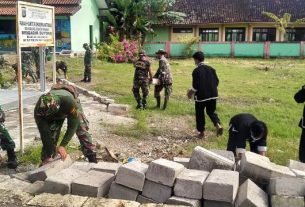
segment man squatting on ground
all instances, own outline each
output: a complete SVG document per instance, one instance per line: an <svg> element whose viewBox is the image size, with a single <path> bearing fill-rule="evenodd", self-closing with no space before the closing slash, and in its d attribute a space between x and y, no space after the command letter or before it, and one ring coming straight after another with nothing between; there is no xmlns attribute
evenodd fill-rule
<svg viewBox="0 0 305 207"><path fill-rule="evenodd" d="M145 51L141 51L139 54L139 58L134 64L135 70L133 84L133 88L132 90L135 98L137 102L137 107L135 108L139 109L143 107L143 109L147 109L147 98L149 94L149 85L152 81L152 74L151 70L150 63L146 58ZM141 100L140 90L141 89L143 94L143 98Z"/></svg>
<svg viewBox="0 0 305 207"><path fill-rule="evenodd" d="M92 138L88 131L89 129L89 123L85 116L76 91L75 87L57 84L53 86L50 92L41 96L35 107L34 114L35 120L39 130L43 146L41 155L42 165L46 164L51 161L58 153L63 160L68 156L65 148L76 132L76 134L80 143L82 152L86 158L88 158L89 162L97 163L96 156L96 147L92 142ZM58 148L57 146L62 126L65 120L67 118L67 130Z"/></svg>
<svg viewBox="0 0 305 207"><path fill-rule="evenodd" d="M205 136L205 110L208 115L216 128L217 132L217 136L223 135L223 129L220 124L220 120L218 117L217 113L215 113L216 109L216 101L218 97L218 91L217 89L219 82L215 69L209 66L204 64L204 56L203 52L198 52L194 53L193 57L194 61L197 66L194 70L192 74L193 81L192 88L188 90L187 95L190 100L194 96L195 101L196 121L196 126L199 133L198 138L204 138Z"/></svg>
<svg viewBox="0 0 305 207"><path fill-rule="evenodd" d="M299 127L302 128L302 132L300 141L299 150L299 160L304 163L305 163L305 107L304 105L303 115L299 123ZM305 85L295 94L294 98L297 103L304 103L305 101Z"/></svg>
<svg viewBox="0 0 305 207"><path fill-rule="evenodd" d="M155 99L156 97L157 104L156 108L160 108L161 101L161 97L160 94L163 88L164 88L165 94L163 109L164 111L167 107L167 103L168 105L169 98L172 92L172 84L173 80L170 68L170 66L166 58L165 59L165 54L168 54L163 50L161 49L156 52L157 57L159 60L159 67L154 77L155 78L159 80L159 84L155 85L154 94Z"/></svg>
<svg viewBox="0 0 305 207"><path fill-rule="evenodd" d="M248 139L250 146L250 151L261 155L266 156L267 148L267 139L268 131L267 127L265 123L259 120L251 114L243 113L238 114L231 118L229 125L229 137L227 145L227 150L233 152L238 159L242 159L241 158L246 149L246 142Z"/></svg>
<svg viewBox="0 0 305 207"><path fill-rule="evenodd" d="M17 167L17 162L15 153L14 148L15 150L15 144L6 128L4 124L5 120L5 114L0 105L0 145L2 149L3 150L7 151L7 155L8 159L7 163L7 167L12 169L16 169ZM1 156L0 159L1 160L2 160Z"/></svg>
<svg viewBox="0 0 305 207"><path fill-rule="evenodd" d="M85 82L91 82L91 78L92 64L92 51L88 44L86 43L84 43L83 46L84 49L86 50L84 58L84 64L85 68L84 72L84 76L83 80L80 81Z"/></svg>

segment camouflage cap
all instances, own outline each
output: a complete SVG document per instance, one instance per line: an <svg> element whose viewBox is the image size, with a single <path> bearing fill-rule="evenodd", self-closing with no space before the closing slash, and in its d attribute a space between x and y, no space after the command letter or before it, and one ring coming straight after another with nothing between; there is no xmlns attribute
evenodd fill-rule
<svg viewBox="0 0 305 207"><path fill-rule="evenodd" d="M42 95L40 98L40 102L38 108L39 106L39 114L42 115L47 116L55 113L58 112L60 105L59 107L58 97L50 93L49 93Z"/></svg>
<svg viewBox="0 0 305 207"><path fill-rule="evenodd" d="M84 47L89 47L88 43L84 43L83 46Z"/></svg>
<svg viewBox="0 0 305 207"><path fill-rule="evenodd" d="M155 53L158 54L167 54L167 52L165 50L161 49L160 49Z"/></svg>

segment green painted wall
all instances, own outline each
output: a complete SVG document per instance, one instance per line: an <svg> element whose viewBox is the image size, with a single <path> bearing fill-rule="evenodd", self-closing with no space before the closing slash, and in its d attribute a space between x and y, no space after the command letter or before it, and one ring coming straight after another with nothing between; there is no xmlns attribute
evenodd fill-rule
<svg viewBox="0 0 305 207"><path fill-rule="evenodd" d="M235 44L234 57L264 57L264 43L237 43L239 44Z"/></svg>
<svg viewBox="0 0 305 207"><path fill-rule="evenodd" d="M202 51L204 52L206 56L225 57L230 57L231 55L231 43L220 43L212 44L214 43L208 44L204 44L204 43L200 46L202 47Z"/></svg>
<svg viewBox="0 0 305 207"><path fill-rule="evenodd" d="M99 20L97 16L99 13L98 7L95 0L83 0L81 4L81 10L77 12L77 13L70 17L71 23L71 37L72 51L77 52L79 52L84 51L83 46L82 48L83 43L90 43L90 35L89 26L93 24L93 42L98 41L96 42L100 42L100 24Z"/></svg>
<svg viewBox="0 0 305 207"><path fill-rule="evenodd" d="M271 43L270 48L270 57L299 57L301 52L300 51L300 44L298 43Z"/></svg>
<svg viewBox="0 0 305 207"><path fill-rule="evenodd" d="M158 28L153 28L155 33L156 34L150 35L148 35L147 38L147 42L162 42L169 41L170 39L170 28L168 27L156 27Z"/></svg>
<svg viewBox="0 0 305 207"><path fill-rule="evenodd" d="M146 43L143 47L143 48L146 52L146 54L150 56L154 56L156 51L159 51L157 50L161 49L165 50L165 43L157 43L149 44L151 43Z"/></svg>

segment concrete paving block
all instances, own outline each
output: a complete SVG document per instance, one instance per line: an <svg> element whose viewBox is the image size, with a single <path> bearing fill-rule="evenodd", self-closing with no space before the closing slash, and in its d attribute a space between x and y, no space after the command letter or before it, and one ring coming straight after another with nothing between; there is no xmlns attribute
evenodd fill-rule
<svg viewBox="0 0 305 207"><path fill-rule="evenodd" d="M142 195L146 197L156 201L160 203L164 203L165 202L171 197L172 193L172 188L168 186L163 185L158 183L153 182L149 180L146 180L144 186L143 190Z"/></svg>
<svg viewBox="0 0 305 207"><path fill-rule="evenodd" d="M267 207L269 206L268 201L268 195L260 188L253 182L249 179L248 179L241 185L238 191L238 192L235 203L235 207Z"/></svg>
<svg viewBox="0 0 305 207"><path fill-rule="evenodd" d="M30 184L30 186L25 189L24 190L24 191L33 195L35 195L40 194L44 192L45 182L43 181L37 181L34 183Z"/></svg>
<svg viewBox="0 0 305 207"><path fill-rule="evenodd" d="M125 104L116 104L112 103L108 105L107 110L109 112L128 112L130 110L130 106Z"/></svg>
<svg viewBox="0 0 305 207"><path fill-rule="evenodd" d="M89 198L82 207L139 207L140 205L140 203L133 201L122 200L114 199L96 198Z"/></svg>
<svg viewBox="0 0 305 207"><path fill-rule="evenodd" d="M298 170L294 169L290 169L296 176L296 177L305 179L305 171Z"/></svg>
<svg viewBox="0 0 305 207"><path fill-rule="evenodd" d="M0 183L0 189L11 190L21 190L21 191L27 188L31 185L31 183L23 181L13 178L11 179L9 179L4 181Z"/></svg>
<svg viewBox="0 0 305 207"><path fill-rule="evenodd" d="M93 197L103 197L106 195L108 195L109 191L111 185L114 180L114 176L113 174L95 171L89 171L88 173L72 181L71 188L71 194L75 195Z"/></svg>
<svg viewBox="0 0 305 207"><path fill-rule="evenodd" d="M142 204L153 203L158 203L158 202L153 200L153 199L148 198L142 195L138 195L137 199L137 203L138 202Z"/></svg>
<svg viewBox="0 0 305 207"><path fill-rule="evenodd" d="M33 197L33 196L25 192L17 190L6 190L0 189L0 206L3 207L24 207Z"/></svg>
<svg viewBox="0 0 305 207"><path fill-rule="evenodd" d="M305 163L304 163L297 161L293 160L289 160L287 166L288 167L291 169L299 170L300 171L304 171L305 173Z"/></svg>
<svg viewBox="0 0 305 207"><path fill-rule="evenodd" d="M176 157L175 158L174 156L173 161L181 164L184 165L185 169L186 167L187 169L189 164L190 158Z"/></svg>
<svg viewBox="0 0 305 207"><path fill-rule="evenodd" d="M116 199L121 199L125 200L136 201L137 198L139 193L138 191L131 189L121 185L117 184L114 181L111 185L109 193L109 198Z"/></svg>
<svg viewBox="0 0 305 207"><path fill-rule="evenodd" d="M234 171L221 170L215 169L210 174L203 186L203 198L209 200L217 201L221 201L231 203L233 203L236 197L239 185L239 173Z"/></svg>
<svg viewBox="0 0 305 207"><path fill-rule="evenodd" d="M232 170L234 166L235 163L233 161L226 158L208 150L199 146L197 146L193 151L190 161L189 165L189 169L191 169L202 170L211 172L213 169L217 169Z"/></svg>
<svg viewBox="0 0 305 207"><path fill-rule="evenodd" d="M12 178L8 175L0 175L0 183L8 180Z"/></svg>
<svg viewBox="0 0 305 207"><path fill-rule="evenodd" d="M97 164L92 167L92 171L93 170L109 173L116 174L119 168L122 164L121 163L105 162L98 162Z"/></svg>
<svg viewBox="0 0 305 207"><path fill-rule="evenodd" d="M84 197L72 195L66 195L54 194L44 193L34 197L34 198L27 203L27 205L31 206L48 207L56 207L54 206L63 207L82 207L85 202L88 198L89 197Z"/></svg>
<svg viewBox="0 0 305 207"><path fill-rule="evenodd" d="M292 172L288 167L279 165L272 163L271 164L271 178L282 177L296 177L295 173Z"/></svg>
<svg viewBox="0 0 305 207"><path fill-rule="evenodd" d="M268 192L270 195L274 195L293 196L305 196L305 180L300 178L284 177L279 177L271 179L270 180L268 187Z"/></svg>
<svg viewBox="0 0 305 207"><path fill-rule="evenodd" d="M43 181L49 177L56 174L57 173L62 170L69 167L73 162L69 155L65 160L66 161L63 161L59 158L56 159L48 164L41 167L35 170L30 172L29 179L32 182L39 181L37 180Z"/></svg>
<svg viewBox="0 0 305 207"><path fill-rule="evenodd" d="M271 196L271 206L274 207L304 207L305 205L304 201L304 197L293 197L285 196L273 195L275 196Z"/></svg>
<svg viewBox="0 0 305 207"><path fill-rule="evenodd" d="M203 186L204 181L206 180L209 174L210 173L205 171L193 170L185 169L176 179L175 185L174 188L174 194L179 197L182 197L194 199L200 199L202 198Z"/></svg>
<svg viewBox="0 0 305 207"><path fill-rule="evenodd" d="M93 168L96 164L95 163L83 162L75 162L68 168L73 169L75 169L80 170L86 172L90 171L92 167Z"/></svg>
<svg viewBox="0 0 305 207"><path fill-rule="evenodd" d="M185 168L183 165L175 162L163 159L159 159L151 162L147 171L146 175L146 179L153 181L157 183L160 183L164 185L172 187L174 184L176 178Z"/></svg>
<svg viewBox="0 0 305 207"><path fill-rule="evenodd" d="M57 194L57 193L62 194L70 194L71 192L71 185L72 181L86 174L86 172L80 170L72 169L68 169L70 168L66 169L65 169L56 174L52 176L47 178L45 182L45 191L46 193L50 193Z"/></svg>
<svg viewBox="0 0 305 207"><path fill-rule="evenodd" d="M230 151L224 150L211 149L210 151L226 158L234 162L235 162L235 158L234 153Z"/></svg>
<svg viewBox="0 0 305 207"><path fill-rule="evenodd" d="M183 205L193 207L201 207L202 205L201 199L198 200L185 198L173 196L174 197L169 198L166 202L166 204L175 205Z"/></svg>
<svg viewBox="0 0 305 207"><path fill-rule="evenodd" d="M145 180L145 174L148 168L148 165L140 162L138 161L134 161L129 163L128 163L121 166L118 170L115 181L116 183L127 187L135 190L142 191L143 189L144 184Z"/></svg>
<svg viewBox="0 0 305 207"><path fill-rule="evenodd" d="M206 207L234 207L234 205L235 204L231 203L216 201L204 200L203 202L203 206Z"/></svg>
<svg viewBox="0 0 305 207"><path fill-rule="evenodd" d="M30 172L23 172L21 173L11 174L11 178L15 178L22 181L30 182L29 179Z"/></svg>

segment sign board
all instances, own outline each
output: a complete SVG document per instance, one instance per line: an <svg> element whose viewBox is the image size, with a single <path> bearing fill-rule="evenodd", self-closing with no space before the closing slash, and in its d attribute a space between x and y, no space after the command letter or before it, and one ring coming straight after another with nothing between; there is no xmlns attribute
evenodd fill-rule
<svg viewBox="0 0 305 207"><path fill-rule="evenodd" d="M19 39L19 47L31 47L50 46L54 46L55 42L54 36L55 32L54 30L55 26L54 15L54 7L47 6L18 1L17 16L17 27Z"/></svg>

